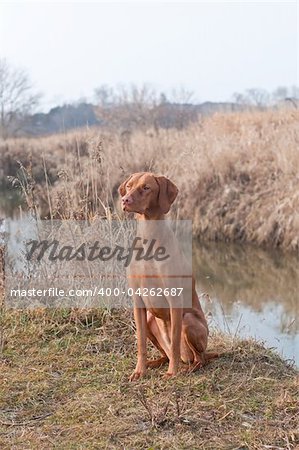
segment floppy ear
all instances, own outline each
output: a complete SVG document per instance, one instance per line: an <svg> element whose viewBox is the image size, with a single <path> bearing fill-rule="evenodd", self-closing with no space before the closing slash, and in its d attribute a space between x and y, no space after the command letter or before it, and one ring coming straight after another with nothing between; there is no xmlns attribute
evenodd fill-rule
<svg viewBox="0 0 299 450"><path fill-rule="evenodd" d="M128 178L119 186L118 191L122 198L123 197L124 197L126 193L126 186L129 181L132 177L132 175Z"/></svg>
<svg viewBox="0 0 299 450"><path fill-rule="evenodd" d="M176 185L171 181L164 176L157 176L159 177L155 177L158 183L159 187L158 203L163 214L169 213L168 212L172 204L176 198L178 193L178 189Z"/></svg>

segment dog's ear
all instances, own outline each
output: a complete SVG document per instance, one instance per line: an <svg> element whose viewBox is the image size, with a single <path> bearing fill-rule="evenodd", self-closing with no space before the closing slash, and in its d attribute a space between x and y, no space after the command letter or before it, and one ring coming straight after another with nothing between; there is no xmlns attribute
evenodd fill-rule
<svg viewBox="0 0 299 450"><path fill-rule="evenodd" d="M119 186L118 191L121 197L124 197L126 193L126 186L129 181L132 177L134 175L132 175L128 178Z"/></svg>
<svg viewBox="0 0 299 450"><path fill-rule="evenodd" d="M178 188L177 187L174 183L164 176L157 176L159 177L155 177L157 182L159 186L158 202L161 210L163 214L165 214L169 211L172 204L175 200L177 196L178 192Z"/></svg>

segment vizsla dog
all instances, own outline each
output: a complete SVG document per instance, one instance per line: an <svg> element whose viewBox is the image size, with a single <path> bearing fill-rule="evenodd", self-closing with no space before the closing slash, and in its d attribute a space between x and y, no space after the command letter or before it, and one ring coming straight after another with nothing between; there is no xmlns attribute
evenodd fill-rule
<svg viewBox="0 0 299 450"><path fill-rule="evenodd" d="M207 323L196 292L194 278L190 276L190 303L186 306L181 298L170 297L167 291L163 298L156 299L152 297L139 295L133 295L134 301L134 316L136 325L138 354L136 367L130 378L131 382L145 376L147 368L155 368L169 362L169 366L165 377L175 376L178 372L180 360L189 365L187 372L194 372L204 365L211 359L217 357L218 353L207 353L208 329ZM142 229L148 231L153 220L166 225L166 221L161 223L178 195L178 189L173 182L163 176L159 176L146 172L132 174L119 188L123 211L134 213L138 224L142 224ZM156 277L133 277L129 277L129 284L133 289L146 287L150 289L153 285L158 286ZM162 230L163 239L171 242L173 250L172 261L181 261L182 259L177 253L173 232ZM147 361L147 338L151 341L161 354L159 360ZM177 286L179 277L174 277L171 281L172 285ZM166 278L162 276L158 283L163 283ZM163 267L167 270L167 262Z"/></svg>

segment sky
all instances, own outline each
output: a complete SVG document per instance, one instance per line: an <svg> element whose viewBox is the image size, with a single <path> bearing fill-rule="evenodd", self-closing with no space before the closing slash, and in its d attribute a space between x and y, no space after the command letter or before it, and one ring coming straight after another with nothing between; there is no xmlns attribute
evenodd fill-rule
<svg viewBox="0 0 299 450"><path fill-rule="evenodd" d="M231 99L233 93L256 87L271 91L280 86L298 85L299 22L297 2L244 1L240 2L161 2L157 1L145 2L46 2L42 1L28 2L0 2L0 57L4 57L13 65L26 69L37 91L43 94L41 109L46 110L54 105L84 99L91 100L96 87L106 83L111 86L148 83L159 91L170 92L175 88L182 86L193 92L195 101L226 101Z"/></svg>

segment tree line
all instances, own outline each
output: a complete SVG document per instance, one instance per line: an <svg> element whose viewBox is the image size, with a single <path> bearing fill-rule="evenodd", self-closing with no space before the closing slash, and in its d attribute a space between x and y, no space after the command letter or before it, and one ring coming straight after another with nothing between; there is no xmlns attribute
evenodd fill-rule
<svg viewBox="0 0 299 450"><path fill-rule="evenodd" d="M151 127L155 128L173 126L177 128L182 128L196 118L198 114L193 92L182 87L174 90L168 95L158 92L146 83L141 86L134 85L128 86L120 85L116 87L102 85L94 90L94 105L95 113L102 125L119 128L130 129L138 127ZM0 137L4 139L20 134L25 127L30 117L37 109L40 104L42 95L36 91L27 72L22 69L12 66L6 59L0 58ZM252 108L264 109L285 101L297 109L299 97L299 87L295 86L290 87L280 86L271 93L263 89L253 88L240 93L234 93L232 97L232 103L241 109Z"/></svg>

